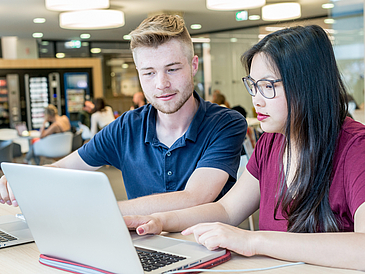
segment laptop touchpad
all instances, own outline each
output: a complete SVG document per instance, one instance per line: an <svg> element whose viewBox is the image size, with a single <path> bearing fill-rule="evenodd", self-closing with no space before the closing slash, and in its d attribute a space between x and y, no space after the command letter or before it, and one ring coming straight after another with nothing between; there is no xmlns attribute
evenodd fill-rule
<svg viewBox="0 0 365 274"><path fill-rule="evenodd" d="M156 249L164 249L181 243L178 241L163 237L155 236L149 236L145 237L141 237L139 240L138 237L133 239L134 244L138 246L144 247L148 247Z"/></svg>
<svg viewBox="0 0 365 274"><path fill-rule="evenodd" d="M5 231L15 231L25 229L29 228L28 227L26 223L22 221L17 221L19 222L13 222L5 224L1 224L1 229Z"/></svg>

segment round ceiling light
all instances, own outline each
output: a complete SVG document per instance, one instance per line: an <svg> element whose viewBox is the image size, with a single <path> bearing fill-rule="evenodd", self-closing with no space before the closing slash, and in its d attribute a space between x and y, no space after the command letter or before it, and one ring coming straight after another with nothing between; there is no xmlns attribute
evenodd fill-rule
<svg viewBox="0 0 365 274"><path fill-rule="evenodd" d="M266 4L266 0L255 0L257 1L251 0L206 0L206 5L207 9L214 10L238 10L251 9L261 7Z"/></svg>
<svg viewBox="0 0 365 274"><path fill-rule="evenodd" d="M116 28L124 26L125 23L124 18L124 14L122 11L114 10L85 10L83 11L77 11L67 12L61 13L59 17L60 27L66 29L101 29Z"/></svg>
<svg viewBox="0 0 365 274"><path fill-rule="evenodd" d="M299 3L291 3L285 2L287 3L282 3L267 5L263 7L262 8L262 19L266 21L276 21L292 19L300 18L301 16L301 7Z"/></svg>
<svg viewBox="0 0 365 274"><path fill-rule="evenodd" d="M98 9L109 8L109 0L46 0L45 5L48 10L59 11L70 11L79 10L94 9Z"/></svg>

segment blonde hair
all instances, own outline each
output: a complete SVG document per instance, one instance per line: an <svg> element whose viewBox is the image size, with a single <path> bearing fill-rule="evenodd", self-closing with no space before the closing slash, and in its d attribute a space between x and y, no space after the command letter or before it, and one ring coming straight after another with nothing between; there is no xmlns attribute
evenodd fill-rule
<svg viewBox="0 0 365 274"><path fill-rule="evenodd" d="M57 109L54 105L50 104L45 108L45 116L51 117L53 118L58 114L58 110Z"/></svg>
<svg viewBox="0 0 365 274"><path fill-rule="evenodd" d="M160 14L145 19L135 30L130 33L131 38L130 47L133 53L136 48L141 47L152 47L156 48L161 45L173 39L179 40L184 46L187 56L188 60L192 60L194 53L193 44L189 33L181 16L175 15Z"/></svg>

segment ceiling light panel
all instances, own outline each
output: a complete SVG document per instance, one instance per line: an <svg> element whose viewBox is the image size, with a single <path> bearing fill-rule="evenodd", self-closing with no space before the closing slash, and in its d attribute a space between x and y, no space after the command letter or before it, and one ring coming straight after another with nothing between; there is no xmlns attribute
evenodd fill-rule
<svg viewBox="0 0 365 274"><path fill-rule="evenodd" d="M48 10L59 11L72 11L79 10L94 9L98 9L109 8L109 0L46 0L45 3L46 7Z"/></svg>
<svg viewBox="0 0 365 274"><path fill-rule="evenodd" d="M122 27L125 23L124 18L124 14L122 11L114 10L84 10L86 11L81 11L65 12L60 14L59 18L61 28L68 29L104 29Z"/></svg>
<svg viewBox="0 0 365 274"><path fill-rule="evenodd" d="M266 0L214 0L206 0L206 5L207 9L214 10L238 10L251 9L261 7L266 4Z"/></svg>
<svg viewBox="0 0 365 274"><path fill-rule="evenodd" d="M262 19L266 21L273 21L286 20L300 18L301 16L301 7L299 3L292 3L284 2L286 3L282 3L267 5L263 7L262 8Z"/></svg>

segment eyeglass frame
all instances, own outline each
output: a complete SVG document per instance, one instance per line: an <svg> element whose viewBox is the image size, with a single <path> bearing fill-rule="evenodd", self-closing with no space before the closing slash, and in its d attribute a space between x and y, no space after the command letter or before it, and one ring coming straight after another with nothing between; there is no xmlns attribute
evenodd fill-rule
<svg viewBox="0 0 365 274"><path fill-rule="evenodd" d="M243 77L242 80L249 94L253 97L255 97L257 93L257 90L260 90L259 91L264 98L268 99L272 99L276 97L275 85L273 84L280 82L282 82L282 79L271 80L267 79L261 79L256 81L248 75L248 76ZM268 97L264 95L262 90L261 90L257 84L257 83L261 81L266 81L271 83L273 88L273 91L274 95L272 97ZM248 85L246 82L248 80L252 81L253 84L255 88L256 93L254 94L252 94L252 90Z"/></svg>

